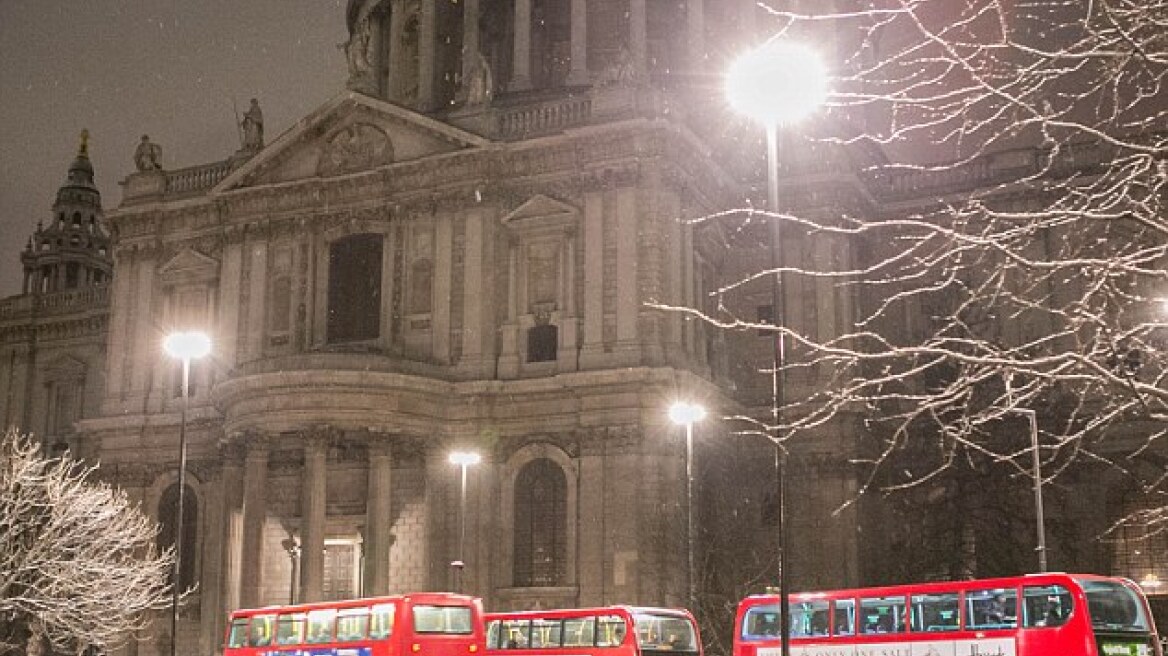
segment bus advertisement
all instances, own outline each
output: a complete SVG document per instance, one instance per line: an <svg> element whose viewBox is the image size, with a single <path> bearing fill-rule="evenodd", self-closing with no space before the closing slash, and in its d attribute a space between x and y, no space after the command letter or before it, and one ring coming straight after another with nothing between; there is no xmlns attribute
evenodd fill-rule
<svg viewBox="0 0 1168 656"><path fill-rule="evenodd" d="M1038 574L1028 576L792 594L789 598L790 653L794 656L1164 656L1148 606L1140 588L1130 580L1090 575ZM754 595L740 601L734 627L733 656L781 656L778 595Z"/></svg>

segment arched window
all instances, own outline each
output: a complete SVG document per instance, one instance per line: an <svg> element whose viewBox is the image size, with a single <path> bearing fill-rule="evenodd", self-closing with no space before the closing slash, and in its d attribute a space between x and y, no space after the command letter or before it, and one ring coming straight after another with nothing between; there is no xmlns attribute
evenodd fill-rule
<svg viewBox="0 0 1168 656"><path fill-rule="evenodd" d="M566 574L567 485L564 471L550 459L538 458L523 466L517 477L515 487L514 512L514 585L518 587L545 587L562 585Z"/></svg>
<svg viewBox="0 0 1168 656"><path fill-rule="evenodd" d="M195 572L198 518L198 505L194 491L190 485L186 485L183 503L182 560L178 581L180 590L186 590L195 584ZM178 516L178 484L170 484L162 494L159 501L158 515L160 526L158 537L158 544L161 550L175 546L176 527Z"/></svg>
<svg viewBox="0 0 1168 656"><path fill-rule="evenodd" d="M381 281L383 237L377 234L357 234L338 239L330 245L329 264L327 338L330 343L375 339L380 335Z"/></svg>

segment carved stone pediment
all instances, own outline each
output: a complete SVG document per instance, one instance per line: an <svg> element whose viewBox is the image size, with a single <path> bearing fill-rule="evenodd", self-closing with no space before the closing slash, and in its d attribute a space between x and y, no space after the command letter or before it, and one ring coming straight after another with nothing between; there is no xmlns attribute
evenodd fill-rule
<svg viewBox="0 0 1168 656"><path fill-rule="evenodd" d="M501 222L509 229L517 233L528 234L568 231L575 227L579 216L579 210L573 206L541 194L537 194L525 202L516 209L502 218Z"/></svg>
<svg viewBox="0 0 1168 656"><path fill-rule="evenodd" d="M82 361L69 355L62 355L45 366L42 376L44 380L52 382L77 380L84 377L87 369L86 364Z"/></svg>
<svg viewBox="0 0 1168 656"><path fill-rule="evenodd" d="M485 147L491 142L481 137L388 102L357 93L347 92L336 97L302 120L216 186L215 192L223 193L246 188L372 171L399 163L437 157L467 149Z"/></svg>
<svg viewBox="0 0 1168 656"><path fill-rule="evenodd" d="M158 279L165 285L180 285L204 283L217 279L219 268L219 260L191 249L187 248L180 251L160 266L158 270Z"/></svg>

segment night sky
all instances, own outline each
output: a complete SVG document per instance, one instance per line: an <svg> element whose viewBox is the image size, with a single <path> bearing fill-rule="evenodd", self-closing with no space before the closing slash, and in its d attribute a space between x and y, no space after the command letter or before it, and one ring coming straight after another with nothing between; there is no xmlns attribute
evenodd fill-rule
<svg viewBox="0 0 1168 656"><path fill-rule="evenodd" d="M163 147L162 163L166 170L223 160L239 147L232 102L242 114L253 97L258 98L265 118L265 139L269 143L309 112L343 90L346 74L344 54L337 46L348 38L344 22L345 0L0 0L0 297L19 293L23 277L18 254L39 220L48 221L55 195L77 150L81 129L90 131L90 155L106 212L121 203L120 181L133 171L132 153L142 133Z"/></svg>

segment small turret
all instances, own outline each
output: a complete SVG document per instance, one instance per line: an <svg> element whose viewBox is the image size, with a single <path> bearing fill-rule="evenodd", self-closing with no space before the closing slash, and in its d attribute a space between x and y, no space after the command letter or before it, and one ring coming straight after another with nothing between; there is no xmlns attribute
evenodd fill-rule
<svg viewBox="0 0 1168 656"><path fill-rule="evenodd" d="M24 270L24 293L44 293L89 287L108 283L112 269L109 237L103 221L100 194L94 182L94 170L88 155L88 130L82 130L77 155L68 168L66 180L59 189L53 207L53 217L47 228L39 221L35 232L22 255Z"/></svg>

